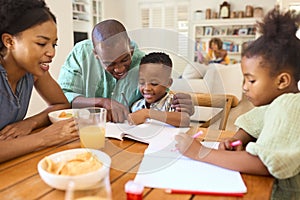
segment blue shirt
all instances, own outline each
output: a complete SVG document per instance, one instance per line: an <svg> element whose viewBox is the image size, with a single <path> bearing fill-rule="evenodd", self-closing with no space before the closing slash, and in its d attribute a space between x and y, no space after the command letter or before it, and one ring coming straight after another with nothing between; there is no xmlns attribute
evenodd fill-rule
<svg viewBox="0 0 300 200"><path fill-rule="evenodd" d="M7 74L6 70L0 64L0 130L4 128L7 125L18 121L23 120L27 112L31 95L32 90L34 83L34 79L33 74L27 73L18 81L15 95L13 92L8 81Z"/></svg>

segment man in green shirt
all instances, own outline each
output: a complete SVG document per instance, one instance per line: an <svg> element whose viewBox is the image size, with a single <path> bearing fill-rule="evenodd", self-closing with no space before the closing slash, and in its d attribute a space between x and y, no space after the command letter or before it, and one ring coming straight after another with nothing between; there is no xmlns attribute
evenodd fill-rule
<svg viewBox="0 0 300 200"><path fill-rule="evenodd" d="M85 107L92 106L103 107L108 110L108 120L115 122L123 122L127 117L131 104L142 97L138 89L138 82L139 64L141 59L145 54L139 50L136 44L129 38L125 28L121 23L115 20L105 20L96 25L92 32L92 40L85 40L76 44L61 69L58 81L66 96L73 107ZM181 93L176 95L173 105L178 111L183 111L191 114L194 112L191 97Z"/></svg>

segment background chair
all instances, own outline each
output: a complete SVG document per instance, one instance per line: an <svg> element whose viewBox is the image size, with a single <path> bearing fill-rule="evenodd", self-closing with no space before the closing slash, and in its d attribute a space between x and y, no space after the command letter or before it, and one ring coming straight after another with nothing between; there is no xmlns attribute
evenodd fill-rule
<svg viewBox="0 0 300 200"><path fill-rule="evenodd" d="M195 106L200 106L216 108L222 108L221 112L218 113L213 116L208 120L202 123L201 123L200 127L208 127L220 119L219 129L221 130L225 130L228 118L231 108L237 106L239 102L239 101L235 96L228 94L222 95L224 94L217 94L197 93L189 93L192 97L193 102Z"/></svg>

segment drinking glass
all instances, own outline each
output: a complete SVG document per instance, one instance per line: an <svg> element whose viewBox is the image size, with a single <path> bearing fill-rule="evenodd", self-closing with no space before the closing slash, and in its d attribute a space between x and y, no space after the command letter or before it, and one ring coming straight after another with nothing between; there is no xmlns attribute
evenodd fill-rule
<svg viewBox="0 0 300 200"><path fill-rule="evenodd" d="M105 132L106 118L107 112L105 108L91 107L87 108L79 109L77 114L77 118L79 130L79 134L81 145L81 147L86 148L98 149L99 150L104 148L105 146Z"/></svg>
<svg viewBox="0 0 300 200"><path fill-rule="evenodd" d="M74 182L70 181L68 185L68 187L65 193L65 200L110 200L112 199L111 194L111 188L109 178L109 176L106 176L106 177L98 182L94 185L85 187L86 188L76 188L76 186Z"/></svg>

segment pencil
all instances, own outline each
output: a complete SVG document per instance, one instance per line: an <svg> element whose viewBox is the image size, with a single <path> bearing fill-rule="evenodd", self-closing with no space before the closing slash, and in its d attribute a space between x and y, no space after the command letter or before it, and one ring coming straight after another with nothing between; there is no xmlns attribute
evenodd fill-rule
<svg viewBox="0 0 300 200"><path fill-rule="evenodd" d="M127 107L128 107L129 112L131 113L131 109L125 95L123 91L121 94L125 102Z"/></svg>
<svg viewBox="0 0 300 200"><path fill-rule="evenodd" d="M233 147L237 146L242 145L242 141L241 140L237 140L237 141L232 142L229 144Z"/></svg>
<svg viewBox="0 0 300 200"><path fill-rule="evenodd" d="M171 194L193 194L197 195L198 194L202 195L204 194L209 195L226 196L232 196L241 197L245 194L238 192L232 192L228 193L224 192L219 192L203 191L196 191L186 190L170 189L165 189L165 192Z"/></svg>
<svg viewBox="0 0 300 200"><path fill-rule="evenodd" d="M201 129L200 131L193 135L192 138L196 138L204 133L203 132Z"/></svg>

